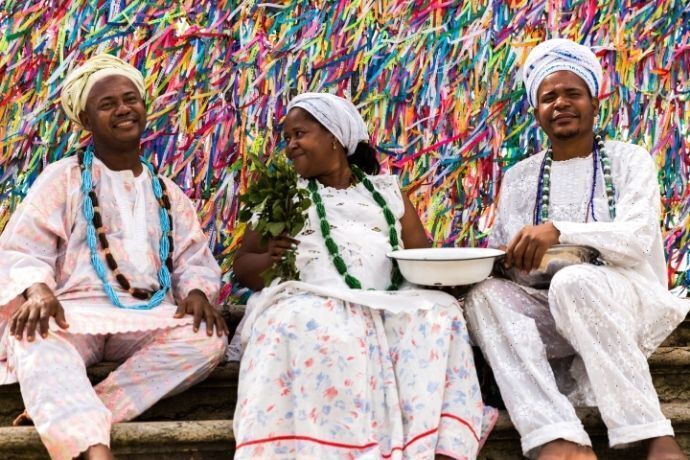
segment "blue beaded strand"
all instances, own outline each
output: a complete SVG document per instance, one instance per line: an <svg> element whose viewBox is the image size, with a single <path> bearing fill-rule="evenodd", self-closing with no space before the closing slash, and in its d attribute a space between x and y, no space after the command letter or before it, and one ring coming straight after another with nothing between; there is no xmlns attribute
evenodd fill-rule
<svg viewBox="0 0 690 460"><path fill-rule="evenodd" d="M544 200L544 183L545 177L548 181L550 177L550 170L552 158L549 150L545 154L540 167L540 171L538 179L538 184L536 201L533 216L533 224L537 225L548 217L548 208L549 204L548 199L548 193L546 196L546 203ZM544 214L544 209L546 209L546 217ZM550 190L547 186L547 191Z"/></svg>
<svg viewBox="0 0 690 460"><path fill-rule="evenodd" d="M604 147L604 142L601 136L597 135L595 140L600 151L602 169L608 204L609 214L612 220L616 218L615 188L611 175L611 167L609 158Z"/></svg>
<svg viewBox="0 0 690 460"><path fill-rule="evenodd" d="M597 178L598 174L597 174L599 162L599 153L598 155L599 147L595 144L593 151L593 171L592 176L590 196L587 209L587 214L591 214L593 221L597 221L595 214L594 200L596 188Z"/></svg>
<svg viewBox="0 0 690 460"><path fill-rule="evenodd" d="M596 189L598 168L601 162L602 171L607 198L609 215L612 221L616 217L615 198L615 189L611 175L611 170L610 161L606 153L601 136L596 135L593 149L593 173L591 190L587 210L587 215L591 215L593 220L597 222L595 210L594 201ZM550 147L545 153L544 157L541 164L538 180L538 186L533 215L533 224L538 225L548 220L550 185L550 172L552 161L552 151Z"/></svg>
<svg viewBox="0 0 690 460"><path fill-rule="evenodd" d="M93 203L89 194L93 187L91 173L93 157L93 146L89 145L84 154L83 161L82 182L81 189L84 199L82 207L87 226L86 233L86 238L90 253L91 263L97 275L103 284L103 289L113 305L123 309L148 310L155 308L163 301L171 285L171 276L166 263L170 249L169 244L170 222L167 214L163 208L159 208L159 214L161 233L159 251L161 266L158 272L158 278L160 285L160 289L154 293L147 303L128 306L122 304L117 293L108 280L105 267L98 254L97 247L97 234L92 220L94 215ZM141 162L151 171L153 192L159 203L163 195L160 181L152 165L142 157Z"/></svg>

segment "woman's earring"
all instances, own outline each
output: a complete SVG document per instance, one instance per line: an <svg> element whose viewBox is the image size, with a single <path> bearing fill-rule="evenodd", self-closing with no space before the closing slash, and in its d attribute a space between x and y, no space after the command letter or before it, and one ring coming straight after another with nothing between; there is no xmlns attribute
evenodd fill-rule
<svg viewBox="0 0 690 460"><path fill-rule="evenodd" d="M335 150L337 149L335 141L333 141L332 145L332 149Z"/></svg>

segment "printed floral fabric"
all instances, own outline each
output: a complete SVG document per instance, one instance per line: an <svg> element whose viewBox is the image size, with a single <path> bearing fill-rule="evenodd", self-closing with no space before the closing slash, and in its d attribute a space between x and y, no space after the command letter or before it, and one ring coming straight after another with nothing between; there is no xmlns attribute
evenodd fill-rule
<svg viewBox="0 0 690 460"><path fill-rule="evenodd" d="M386 223L381 210L361 184L342 190L320 187L332 234L351 273L370 291L349 290L331 262L321 236L315 212L310 210L309 221L300 234L297 261L303 280L267 288L250 300L246 318L235 339L242 335L245 343L241 364L238 402L235 418L236 458L365 459L432 459L437 452L459 459L473 459L496 420L496 411L483 405L461 309L453 297L440 292L409 288L390 295L382 291L390 284L391 263L385 254L391 250ZM392 176L375 176L371 179L399 220L405 210L396 178Z"/></svg>

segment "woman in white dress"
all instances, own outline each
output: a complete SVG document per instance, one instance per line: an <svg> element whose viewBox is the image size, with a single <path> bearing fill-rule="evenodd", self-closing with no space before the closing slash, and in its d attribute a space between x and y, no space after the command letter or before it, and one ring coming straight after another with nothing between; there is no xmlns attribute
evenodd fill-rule
<svg viewBox="0 0 690 460"><path fill-rule="evenodd" d="M243 350L234 431L237 443L235 458L404 459L474 459L496 419L496 411L483 404L462 312L454 297L440 292L401 286L400 273L385 254L392 249L430 246L414 207L400 189L395 176L382 175L361 116L349 101L329 94L305 93L291 100L283 129L288 155L312 199L305 228L293 239L279 236L262 248L258 234L248 230L233 266L239 282L259 292L251 298L243 324L239 328ZM295 244L301 280L264 285L260 274Z"/></svg>

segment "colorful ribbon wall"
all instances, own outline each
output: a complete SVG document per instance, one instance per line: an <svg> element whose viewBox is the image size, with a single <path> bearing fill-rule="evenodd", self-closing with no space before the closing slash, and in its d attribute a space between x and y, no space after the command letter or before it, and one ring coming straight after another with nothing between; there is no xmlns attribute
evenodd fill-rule
<svg viewBox="0 0 690 460"><path fill-rule="evenodd" d="M610 135L646 146L656 160L663 200L663 225L672 286L690 285L687 269L690 240L690 8L684 0L630 1L424 1L392 0L239 2L199 0L161 1L4 1L0 10L0 229L44 165L65 156L87 136L72 129L58 105L61 83L69 69L97 52L109 52L124 58L144 72L149 93L150 118L145 138L146 153L162 172L174 178L197 205L204 226L226 274L242 230L235 224L238 198L247 181L246 153L253 150L264 155L282 149L278 128L290 96L303 91L328 91L351 97L367 120L385 168L399 174L436 245L480 245L485 241L503 171L544 142L529 112L518 70L530 48L544 38L563 36L594 47L606 70L599 125Z"/></svg>

